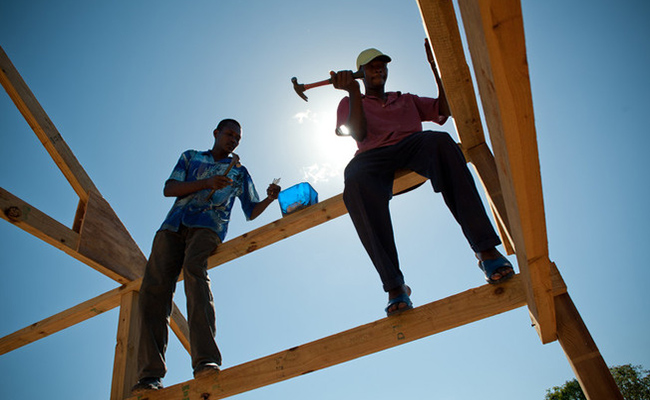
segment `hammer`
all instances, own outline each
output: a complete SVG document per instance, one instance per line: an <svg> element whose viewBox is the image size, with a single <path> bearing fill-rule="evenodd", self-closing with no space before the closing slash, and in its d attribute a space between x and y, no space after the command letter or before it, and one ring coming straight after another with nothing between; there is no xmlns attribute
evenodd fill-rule
<svg viewBox="0 0 650 400"><path fill-rule="evenodd" d="M240 159L238 155L234 153L230 153L232 154L232 159L229 165L223 174L223 176L226 176L234 166L239 164ZM215 192L217 190L213 188L205 200L209 200Z"/></svg>
<svg viewBox="0 0 650 400"><path fill-rule="evenodd" d="M293 84L294 89L299 96L306 101L308 101L308 99L304 92L309 89L326 85L332 84L331 78L313 83L307 84L299 84L296 77L292 77L291 80ZM353 73L353 78L358 79L363 78L363 73L360 69L359 71Z"/></svg>

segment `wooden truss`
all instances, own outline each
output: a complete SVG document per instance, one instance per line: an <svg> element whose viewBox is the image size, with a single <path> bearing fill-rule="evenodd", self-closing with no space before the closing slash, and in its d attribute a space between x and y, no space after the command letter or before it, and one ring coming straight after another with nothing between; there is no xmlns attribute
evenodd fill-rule
<svg viewBox="0 0 650 400"><path fill-rule="evenodd" d="M452 0L418 0L424 27L434 52L464 153L475 169L484 187L502 239L508 252L516 254L520 273L510 282L497 286L484 285L416 308L399 316L387 318L224 370L217 377L190 380L147 395L149 399L218 399L274 383L370 354L517 308L527 306L534 326L542 343L559 341L588 399L622 399L616 384L571 299L558 270L549 258L541 180L521 7L519 0L458 0L493 153L486 143L470 71L464 53ZM137 298L146 259L111 207L92 182L5 53L0 47L1 83L80 198L73 227L68 228L0 187L0 215L6 220L63 251L120 283L119 287L0 339L1 355L119 306L120 310L111 399L126 399L135 380L135 338L137 330ZM223 243L209 260L209 268L215 267L347 213L341 194ZM187 321L175 306L170 326L189 352ZM397 175L393 191L398 192L421 183L425 179L411 171Z"/></svg>

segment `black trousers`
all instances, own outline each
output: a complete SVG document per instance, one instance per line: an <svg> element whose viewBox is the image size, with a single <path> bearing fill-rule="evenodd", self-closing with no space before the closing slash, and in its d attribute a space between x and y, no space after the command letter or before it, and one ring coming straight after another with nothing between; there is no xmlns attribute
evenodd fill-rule
<svg viewBox="0 0 650 400"><path fill-rule="evenodd" d="M447 132L424 131L415 133L395 145L375 149L361 153L354 157L345 169L345 178L344 201L361 241L379 274L386 292L404 284L404 277L400 269L389 208L389 201L392 197L392 189L395 172L400 169L410 169L429 179L435 192L441 193L447 206L460 226L471 248L476 252L488 250L501 243L486 212L465 159L458 146Z"/></svg>

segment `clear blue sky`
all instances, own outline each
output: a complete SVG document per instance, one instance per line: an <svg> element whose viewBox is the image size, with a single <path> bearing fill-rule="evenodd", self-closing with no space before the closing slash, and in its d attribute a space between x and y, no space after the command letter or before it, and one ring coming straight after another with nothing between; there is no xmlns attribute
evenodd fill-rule
<svg viewBox="0 0 650 400"><path fill-rule="evenodd" d="M435 97L434 81L423 50L424 29L415 1L380 0L280 1L61 1L0 1L0 43L83 166L145 253L173 200L162 196L162 186L182 150L211 148L213 127L221 118L234 117L244 125L243 140L237 152L262 192L272 179L281 176L284 187L308 180L324 200L343 191L342 170L354 151L352 140L334 137L334 110L344 93L328 87L308 91L309 104L296 97L289 79L295 75L304 83L326 78L329 70L352 69L359 50L375 46L393 57L387 88ZM649 109L650 6L643 0L614 2L606 1L523 0L522 5L542 173L551 259L557 263L579 310L608 364L640 364L650 369L650 302L647 251L650 191L644 165L650 143L645 117ZM210 271L218 314L218 339L226 368L382 318L386 298L376 273L358 241L347 215ZM574 377L558 342L542 346L524 308L520 309L370 356L237 396L238 400L347 399L541 399L547 389ZM0 398L70 399L109 398L118 313L116 309L0 357ZM117 287L115 282L8 223L0 221L0 337ZM392 209L401 262L417 306L484 284L470 249L438 196L426 185L393 201ZM70 227L78 199L7 95L0 93L0 186ZM172 385L192 378L189 357L172 335L168 352L169 371L164 384ZM276 203L256 221L246 223L237 207L229 232L230 239L282 217ZM176 302L184 309L182 290L177 291ZM455 133L452 122L442 128Z"/></svg>

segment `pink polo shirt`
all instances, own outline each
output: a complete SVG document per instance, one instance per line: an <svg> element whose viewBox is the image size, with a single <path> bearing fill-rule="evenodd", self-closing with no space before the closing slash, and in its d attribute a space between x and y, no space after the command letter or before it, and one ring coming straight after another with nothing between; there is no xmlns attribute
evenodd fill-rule
<svg viewBox="0 0 650 400"><path fill-rule="evenodd" d="M438 99L417 96L409 93L393 92L387 92L387 100L384 105L379 98L372 96L363 96L362 103L367 123L367 135L363 141L357 142L358 150L356 154L372 149L396 144L413 133L422 131L422 121L430 121L441 125L446 122L447 117L439 114L439 104ZM339 104L337 112L337 127L346 123L349 115L349 97L344 97Z"/></svg>

